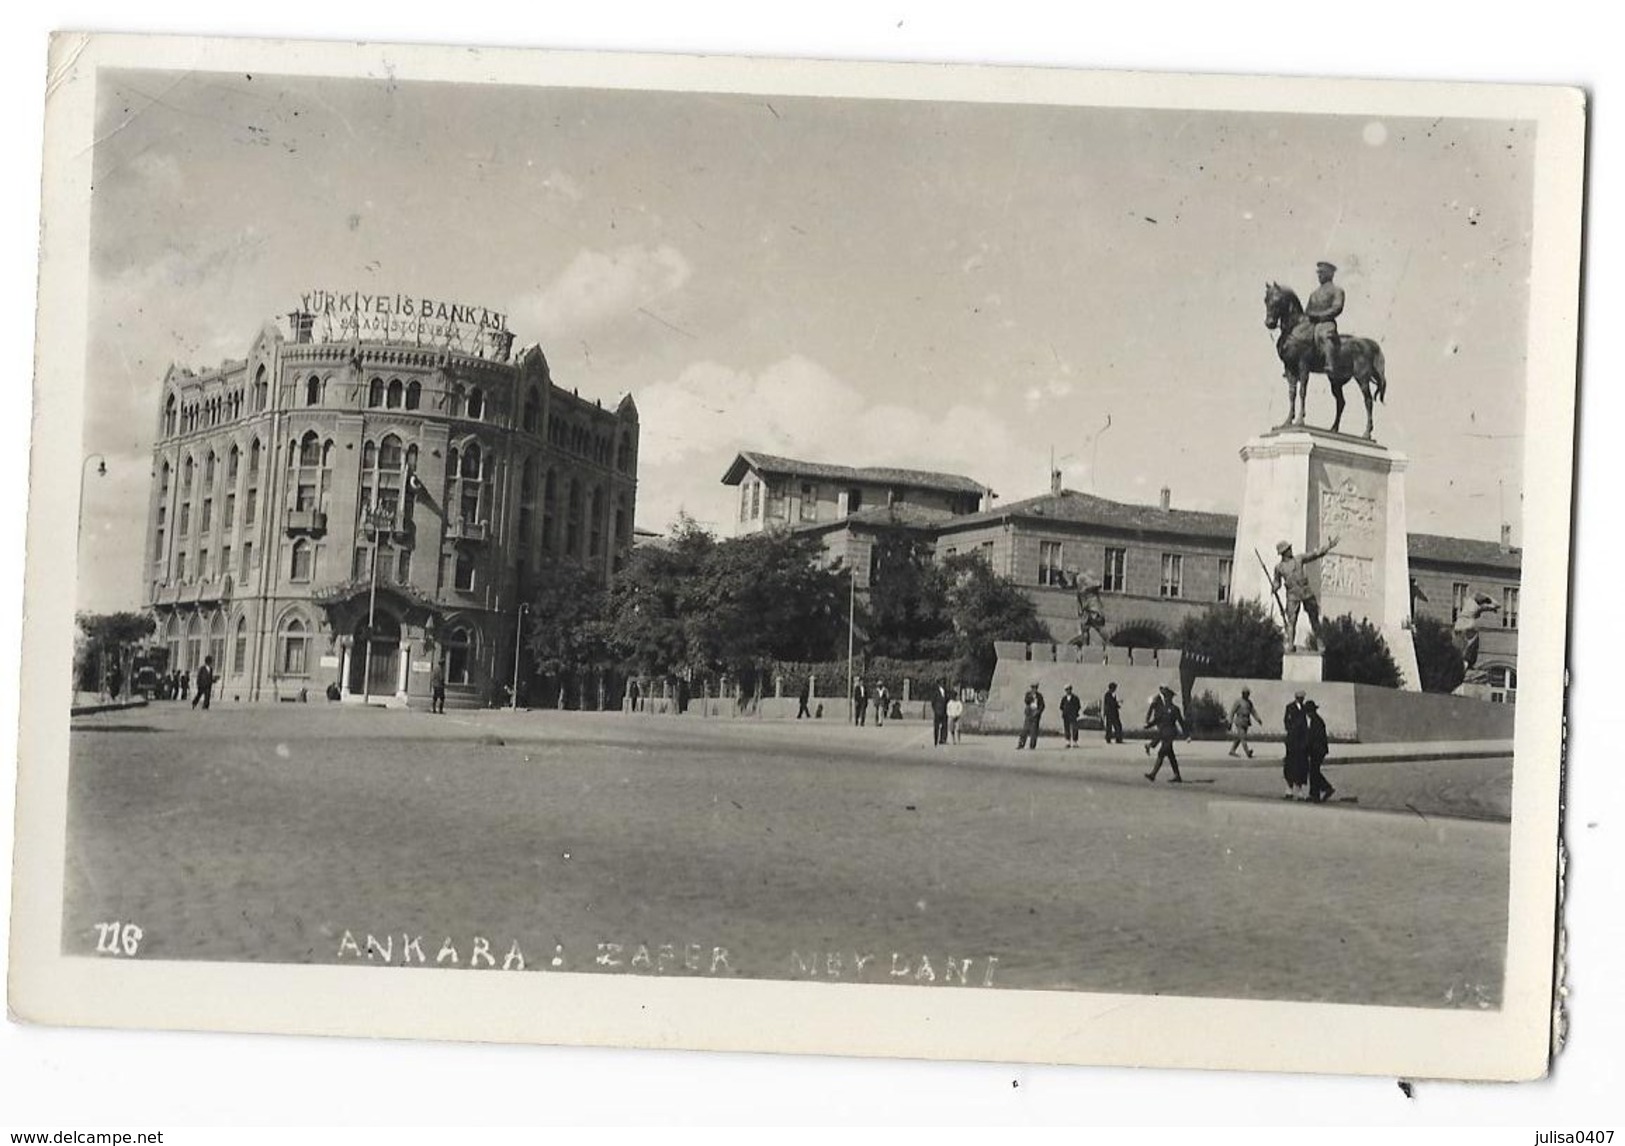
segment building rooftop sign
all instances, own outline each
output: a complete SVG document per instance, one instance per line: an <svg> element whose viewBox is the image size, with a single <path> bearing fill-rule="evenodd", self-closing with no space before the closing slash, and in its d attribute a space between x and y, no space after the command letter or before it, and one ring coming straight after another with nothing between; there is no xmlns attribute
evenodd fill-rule
<svg viewBox="0 0 1625 1146"><path fill-rule="evenodd" d="M481 306L407 294L318 289L300 295L299 308L289 315L294 341L408 341L424 345L445 345L473 352L489 350L504 360L513 340L506 313Z"/></svg>

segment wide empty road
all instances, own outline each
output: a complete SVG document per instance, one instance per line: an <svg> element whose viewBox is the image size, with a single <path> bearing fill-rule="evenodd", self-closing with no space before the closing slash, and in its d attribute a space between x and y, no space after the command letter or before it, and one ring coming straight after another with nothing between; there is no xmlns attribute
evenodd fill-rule
<svg viewBox="0 0 1625 1146"><path fill-rule="evenodd" d="M1331 774L1360 804L1319 807L1279 801L1274 769L1192 759L1184 786L1145 783L1139 749L1017 752L1001 737L934 749L920 723L875 728L599 714L414 713L322 705L223 707L206 714L163 704L74 721L64 949L90 955L111 920L139 925L141 958L486 965L521 953L529 969L958 984L1430 1006L1492 1006L1500 1001L1506 921L1508 826L1494 818L1511 780L1506 760L1350 765Z"/></svg>

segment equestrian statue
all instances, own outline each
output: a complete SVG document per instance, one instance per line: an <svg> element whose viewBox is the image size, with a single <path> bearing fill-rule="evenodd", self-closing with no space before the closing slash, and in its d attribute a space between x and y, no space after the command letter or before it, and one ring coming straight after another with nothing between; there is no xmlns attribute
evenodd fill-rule
<svg viewBox="0 0 1625 1146"><path fill-rule="evenodd" d="M1373 399L1384 401L1387 385L1383 353L1375 339L1339 334L1336 322L1344 307L1344 290L1333 281L1337 268L1328 262L1317 263L1318 284L1306 308L1292 289L1271 281L1265 290L1265 328L1278 331L1276 344L1289 390L1289 414L1284 426L1304 425L1308 378L1311 373L1326 374L1337 406L1331 430L1338 433L1345 406L1343 386L1351 380L1357 383L1364 399L1367 421L1364 438L1373 439Z"/></svg>

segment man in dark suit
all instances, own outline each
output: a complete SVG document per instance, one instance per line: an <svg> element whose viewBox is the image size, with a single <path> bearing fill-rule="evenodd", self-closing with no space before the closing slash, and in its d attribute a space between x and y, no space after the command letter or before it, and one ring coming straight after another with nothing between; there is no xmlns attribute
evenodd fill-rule
<svg viewBox="0 0 1625 1146"><path fill-rule="evenodd" d="M1294 699L1286 707L1283 718L1283 725L1285 736L1285 755L1283 773L1287 787L1285 798L1306 799L1309 767L1307 758L1308 716L1304 692L1300 690L1295 693Z"/></svg>
<svg viewBox="0 0 1625 1146"><path fill-rule="evenodd" d="M933 745L941 745L948 743L948 709L950 694L948 686L939 681L933 690L930 702L933 720Z"/></svg>
<svg viewBox="0 0 1625 1146"><path fill-rule="evenodd" d="M1028 747L1036 751L1041 719L1046 705L1038 683L1034 682L1024 695L1023 702L1023 726L1021 735L1018 741L1018 750Z"/></svg>
<svg viewBox="0 0 1625 1146"><path fill-rule="evenodd" d="M1063 724L1064 748L1069 749L1076 747L1078 739L1078 725L1082 707L1081 700L1074 691L1071 685L1066 685L1059 703L1059 708Z"/></svg>
<svg viewBox="0 0 1625 1146"><path fill-rule="evenodd" d="M211 696L214 679L212 657L205 657L203 665L197 670L195 690L191 705L195 710L201 701L202 708L206 711L210 708Z"/></svg>
<svg viewBox="0 0 1625 1146"><path fill-rule="evenodd" d="M1102 713L1106 743L1124 744L1120 699L1117 694L1117 683L1114 681L1109 683L1106 691L1102 698Z"/></svg>
<svg viewBox="0 0 1625 1146"><path fill-rule="evenodd" d="M862 678L855 681L853 693L854 715L854 723L859 726L864 726L866 722L868 703L868 693Z"/></svg>

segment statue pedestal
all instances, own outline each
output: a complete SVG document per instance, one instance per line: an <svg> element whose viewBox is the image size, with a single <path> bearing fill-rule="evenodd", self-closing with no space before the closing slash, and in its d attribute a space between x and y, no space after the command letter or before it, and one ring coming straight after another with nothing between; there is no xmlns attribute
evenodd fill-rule
<svg viewBox="0 0 1625 1146"><path fill-rule="evenodd" d="M1299 682L1318 683L1323 680L1322 668L1323 664L1321 652L1299 650L1284 653L1281 680L1289 682Z"/></svg>
<svg viewBox="0 0 1625 1146"><path fill-rule="evenodd" d="M1298 555L1317 548L1334 535L1339 538L1335 552L1309 565L1311 579L1318 575L1322 618L1329 620L1345 614L1373 623L1381 632L1401 672L1405 690L1419 690L1419 677L1408 619L1410 584L1404 484L1406 456L1364 439L1306 427L1274 429L1249 441L1240 451L1245 467L1244 495L1238 525L1231 586L1233 599L1254 599L1279 619L1269 580L1278 557L1276 543L1287 540ZM1295 654L1288 654L1283 664L1283 679L1320 679L1320 657L1314 653L1314 677L1287 677L1286 672L1309 671L1308 665L1289 665ZM1311 635L1307 613L1301 614L1294 642L1302 649Z"/></svg>

